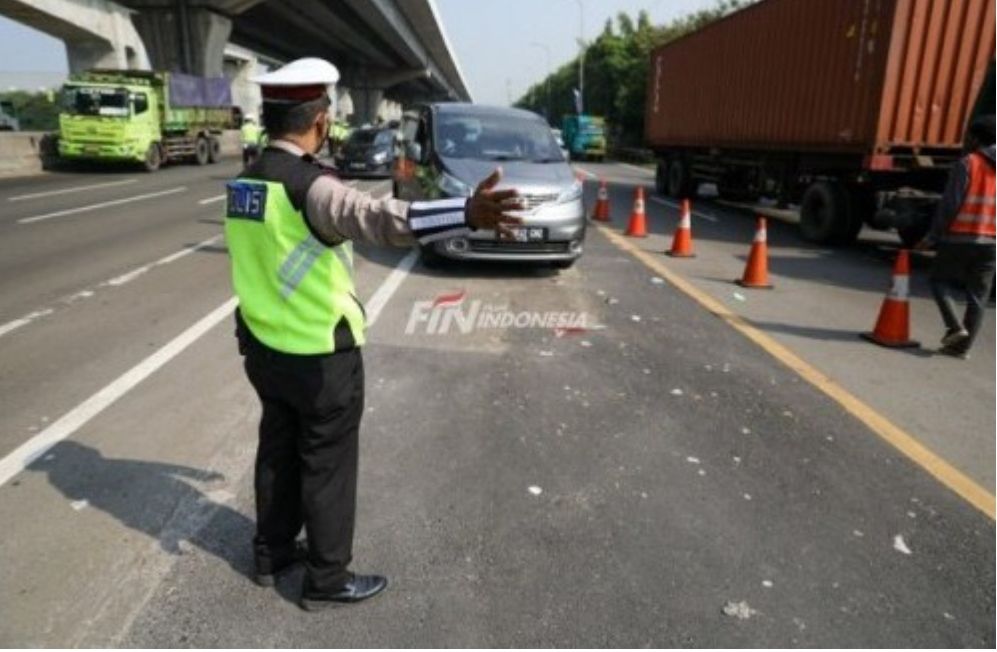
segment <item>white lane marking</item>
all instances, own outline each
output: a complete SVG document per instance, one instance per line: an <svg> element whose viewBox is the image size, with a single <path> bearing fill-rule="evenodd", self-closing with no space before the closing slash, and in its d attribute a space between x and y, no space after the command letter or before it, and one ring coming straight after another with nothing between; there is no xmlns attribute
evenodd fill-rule
<svg viewBox="0 0 997 652"><path fill-rule="evenodd" d="M9 197L8 201L15 202L44 197L53 196L94 189L118 186L134 183L137 179L129 179L85 185L27 194L17 196Z"/></svg>
<svg viewBox="0 0 997 652"><path fill-rule="evenodd" d="M33 223L54 218L88 212L108 207L154 198L185 191L187 186L181 186L179 187L157 192L150 193L84 206L52 212L46 214L19 219L17 223L24 224Z"/></svg>
<svg viewBox="0 0 997 652"><path fill-rule="evenodd" d="M25 442L0 461L0 486L19 473L53 446L73 433L141 382L182 352L212 328L231 314L238 302L233 296L161 348L143 360L87 399L72 409L39 433Z"/></svg>
<svg viewBox="0 0 997 652"><path fill-rule="evenodd" d="M115 287L123 285L135 279L155 267L167 265L205 247L209 246L223 237L219 234L193 245L180 250L153 262L139 267L120 275L102 282L90 288L85 288L73 294L58 300L63 306L68 306L80 300L94 297L97 290L107 287ZM52 314L56 308L45 308L31 313L22 317L0 325L0 337L28 324L37 319Z"/></svg>
<svg viewBox="0 0 997 652"><path fill-rule="evenodd" d="M414 266L418 259L418 249L413 249L401 259L389 275L377 289L365 305L368 328L376 322L384 307ZM389 193L376 198L380 200L387 198Z"/></svg>
<svg viewBox="0 0 997 652"><path fill-rule="evenodd" d="M388 301L414 266L418 258L418 253L417 249L413 249L403 257L366 304L367 322L368 326L372 326L377 320Z"/></svg>
<svg viewBox="0 0 997 652"><path fill-rule="evenodd" d="M219 195L203 199L198 202L200 205L204 205L216 202L223 200L226 196L224 193Z"/></svg>
<svg viewBox="0 0 997 652"><path fill-rule="evenodd" d="M673 201L656 196L651 196L650 198L652 202L658 203L681 211L681 204ZM693 209L692 214L697 217L715 223L719 221L717 217Z"/></svg>
<svg viewBox="0 0 997 652"><path fill-rule="evenodd" d="M34 320L52 313L54 309L43 309L28 314L18 319L6 323L0 326L0 337L20 327L28 324Z"/></svg>
<svg viewBox="0 0 997 652"><path fill-rule="evenodd" d="M238 303L237 297L231 297L168 343L71 410L6 456L0 462L0 487L59 442L68 437L133 388L178 355L233 312ZM388 301L413 266L418 257L418 251L414 249L401 259L392 272L377 289L368 304L368 325L372 326Z"/></svg>

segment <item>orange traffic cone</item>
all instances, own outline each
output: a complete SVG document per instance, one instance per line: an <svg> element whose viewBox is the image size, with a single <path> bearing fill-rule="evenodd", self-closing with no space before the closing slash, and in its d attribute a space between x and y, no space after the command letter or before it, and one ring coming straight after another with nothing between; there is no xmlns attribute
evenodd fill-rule
<svg viewBox="0 0 997 652"><path fill-rule="evenodd" d="M893 271L892 286L883 302L875 328L873 332L860 334L863 338L882 346L894 348L911 348L921 346L918 342L910 339L909 332L909 323L910 319L908 298L910 269L908 251L904 249L899 252Z"/></svg>
<svg viewBox="0 0 997 652"><path fill-rule="evenodd" d="M596 221L610 222L610 213L608 191L606 184L604 180L600 180L597 202L592 215L592 219Z"/></svg>
<svg viewBox="0 0 997 652"><path fill-rule="evenodd" d="M642 186L637 186L635 193L633 208L625 234L632 237L647 237L645 208L644 191Z"/></svg>
<svg viewBox="0 0 997 652"><path fill-rule="evenodd" d="M681 215L679 225L674 235L671 248L667 253L670 257L694 257L691 227L691 211L689 199L683 199L681 206Z"/></svg>
<svg viewBox="0 0 997 652"><path fill-rule="evenodd" d="M735 282L741 286L747 288L772 289L772 285L768 282L767 255L767 237L766 218L758 217L756 231L750 252L742 278Z"/></svg>

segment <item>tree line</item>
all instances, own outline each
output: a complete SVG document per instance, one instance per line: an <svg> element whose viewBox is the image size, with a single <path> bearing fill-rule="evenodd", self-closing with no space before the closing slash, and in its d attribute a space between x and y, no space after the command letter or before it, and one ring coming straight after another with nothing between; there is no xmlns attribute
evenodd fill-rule
<svg viewBox="0 0 997 652"><path fill-rule="evenodd" d="M643 125L647 78L650 54L653 49L699 29L757 0L718 0L715 6L697 11L660 26L653 26L646 11L639 11L635 22L627 13L619 13L615 21L608 19L600 35L585 48L584 67L584 108L586 113L606 117L612 146L638 147L643 141ZM559 126L561 116L575 112L573 89L578 86L578 56L528 89L514 105L546 116L553 127Z"/></svg>

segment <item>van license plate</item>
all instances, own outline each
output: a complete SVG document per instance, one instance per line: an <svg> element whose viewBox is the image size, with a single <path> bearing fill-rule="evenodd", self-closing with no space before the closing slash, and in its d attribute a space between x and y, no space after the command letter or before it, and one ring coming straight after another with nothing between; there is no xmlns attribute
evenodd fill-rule
<svg viewBox="0 0 997 652"><path fill-rule="evenodd" d="M500 235L500 239L516 242L542 242L546 240L546 229L539 227L509 227L509 235Z"/></svg>

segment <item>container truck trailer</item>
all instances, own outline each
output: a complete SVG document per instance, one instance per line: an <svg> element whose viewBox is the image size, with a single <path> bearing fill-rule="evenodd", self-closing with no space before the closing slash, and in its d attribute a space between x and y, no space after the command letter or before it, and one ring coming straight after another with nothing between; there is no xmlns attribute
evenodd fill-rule
<svg viewBox="0 0 997 652"><path fill-rule="evenodd" d="M230 84L226 78L204 78L174 73L125 70L95 70L71 76L62 90L62 110L59 117L59 155L66 160L129 161L140 163L149 171L156 171L164 162L185 161L203 165L220 159L220 136L223 129L234 126Z"/></svg>
<svg viewBox="0 0 997 652"><path fill-rule="evenodd" d="M702 181L715 183L721 198L748 202L764 195L800 205L800 227L805 238L827 245L853 242L864 223L879 229L895 228L908 245L922 237L951 165L960 155L966 127L975 115L994 112L995 0L763 0L651 52L644 137L658 159L656 182L659 192L676 197L691 196Z"/></svg>

